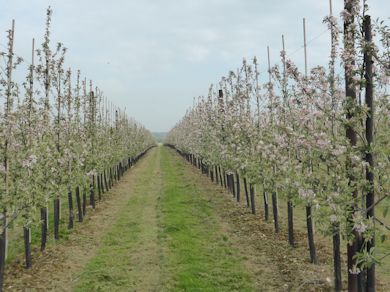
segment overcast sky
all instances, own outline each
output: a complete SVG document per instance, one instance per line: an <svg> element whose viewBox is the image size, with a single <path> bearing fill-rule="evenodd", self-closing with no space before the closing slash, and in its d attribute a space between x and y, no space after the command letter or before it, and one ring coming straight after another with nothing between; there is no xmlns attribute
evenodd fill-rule
<svg viewBox="0 0 390 292"><path fill-rule="evenodd" d="M68 49L67 62L74 70L80 69L82 74L99 86L113 103L127 109L128 113L152 131L167 131L184 115L185 111L192 103L193 97L207 94L209 83L215 83L230 70L237 68L244 57L251 58L256 55L260 61L260 70L266 72L266 46L270 45L272 62L278 62L281 45L281 34L285 35L287 52L301 66L303 62L302 36L302 18L306 16L308 40L312 40L308 47L308 66L325 63L329 50L329 36L321 19L329 13L329 0L122 0L0 0L0 45L6 45L5 32L10 26L12 19L16 19L15 53L28 59L33 36L40 44L44 33L45 11L50 4L53 10L52 29L52 42L63 42ZM390 0L370 0L369 4L372 17L389 18ZM333 0L334 14L338 16L343 6L343 0Z"/></svg>

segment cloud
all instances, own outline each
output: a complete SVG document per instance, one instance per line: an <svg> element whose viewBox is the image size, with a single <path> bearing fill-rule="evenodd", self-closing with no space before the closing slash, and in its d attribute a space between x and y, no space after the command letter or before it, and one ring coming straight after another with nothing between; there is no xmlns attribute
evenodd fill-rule
<svg viewBox="0 0 390 292"><path fill-rule="evenodd" d="M186 47L186 57L189 61L194 62L200 62L205 60L211 53L210 49L206 48L208 47L201 45L193 44Z"/></svg>
<svg viewBox="0 0 390 292"><path fill-rule="evenodd" d="M191 105L193 97L207 93L209 83L216 83L220 77L239 66L243 57L250 58L256 55L260 63L260 71L266 73L266 46L270 46L272 63L279 63L281 46L281 34L285 35L287 52L301 68L303 64L302 35L302 18L306 16L308 40L313 40L308 47L309 67L321 63L326 64L329 51L329 34L323 32L327 28L322 22L323 17L329 13L328 1L298 0L294 1L278 0L269 1L249 0L95 0L78 1L74 0L14 0L2 2L0 13L0 44L6 45L5 31L9 28L12 18L16 19L16 53L29 59L31 47L31 38L35 36L38 44L42 42L45 19L45 10L50 4L53 9L52 36L53 42L62 41L68 47L67 64L75 70L80 68L83 75L95 82L115 104L126 107L128 112L151 129L158 131L168 130L185 113L185 109ZM390 1L370 1L372 17L387 18L390 7ZM337 17L343 6L343 0L333 0L334 13Z"/></svg>

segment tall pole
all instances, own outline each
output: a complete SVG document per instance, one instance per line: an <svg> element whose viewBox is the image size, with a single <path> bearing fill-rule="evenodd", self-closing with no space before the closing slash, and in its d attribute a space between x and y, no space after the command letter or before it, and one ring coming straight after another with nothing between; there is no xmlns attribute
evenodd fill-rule
<svg viewBox="0 0 390 292"><path fill-rule="evenodd" d="M267 46L267 50L268 62L268 68L269 82L271 85L271 72L270 57L270 51L269 46Z"/></svg>
<svg viewBox="0 0 390 292"><path fill-rule="evenodd" d="M332 226L333 230L332 243L333 241L333 251L334 281L335 291L338 292L342 290L342 283L341 262L340 239L340 226L339 222L335 222ZM334 83L335 75L335 55L336 53L334 47L334 29L332 24L330 28L331 32L331 54L330 69L329 78L331 101L332 111L331 128L331 132L334 137L335 135L335 100L334 96L335 90L335 81ZM333 17L332 0L329 0L329 15L331 18Z"/></svg>
<svg viewBox="0 0 390 292"><path fill-rule="evenodd" d="M31 125L31 115L33 104L33 88L34 70L34 61L35 53L34 55L35 47L35 40L33 37L32 42L32 48L31 65L30 70L29 91L28 114L28 118L29 128ZM31 139L31 136L29 132L29 136Z"/></svg>
<svg viewBox="0 0 390 292"><path fill-rule="evenodd" d="M344 8L348 13L344 20L344 51L349 52L347 55L351 55L350 59L344 60L345 72L345 89L346 119L351 122L354 118L355 108L357 104L352 72L351 69L355 63L353 55L354 49L354 30L353 25L355 20L353 14L351 1L347 0L344 0ZM355 256L359 250L360 240L361 237L357 231L353 230L349 230L354 239L347 244L347 258L348 280L348 292L355 292L359 291L361 276L361 272L359 276L352 272L356 263ZM357 134L353 126L348 123L346 126L346 137L349 141L351 148L357 146ZM349 206L348 223L352 224L354 215L357 210L357 205L355 201ZM354 166L352 160L349 156L346 162L346 166L348 173ZM358 194L356 187L353 187L351 194L353 201L357 200ZM351 173L348 178L349 182L349 185L354 185L356 179Z"/></svg>
<svg viewBox="0 0 390 292"><path fill-rule="evenodd" d="M6 70L7 84L5 95L6 99L4 107L4 117L6 133L4 141L3 150L3 161L2 161L4 169L4 194L0 195L7 198L9 194L9 175L8 171L9 165L8 157L9 141L10 133L9 116L11 112L13 104L12 83L13 57L14 53L13 52L14 39L15 21L13 20L11 29L8 33L8 39L7 66ZM7 234L7 227L8 223L7 218L7 209L5 205L0 218L2 227L2 231L0 235L0 292L3 291L3 283L5 267L5 262L7 255L7 243L8 239Z"/></svg>
<svg viewBox="0 0 390 292"><path fill-rule="evenodd" d="M304 43L304 56L305 72L305 77L307 77L307 49L306 32L306 20L307 19L303 18L303 27Z"/></svg>
<svg viewBox="0 0 390 292"><path fill-rule="evenodd" d="M287 98L287 81L286 64L286 57L285 40L284 35L282 35L282 47L283 53L282 57L283 69L283 82L282 86L283 98L283 102L286 102Z"/></svg>
<svg viewBox="0 0 390 292"><path fill-rule="evenodd" d="M282 58L283 66L283 82L285 82L286 76L286 59L285 42L284 35L282 35L282 46L283 54Z"/></svg>
<svg viewBox="0 0 390 292"><path fill-rule="evenodd" d="M366 195L366 204L367 212L366 217L371 220L374 216L375 193L374 195L374 174L373 170L374 166L374 159L372 151L372 145L374 141L374 108L373 104L374 100L373 89L373 61L371 47L367 45L372 42L371 21L370 16L366 15L363 22L364 30L364 38L365 38L367 48L364 53L365 75L366 84L365 87L365 101L368 111L366 118L366 133L367 147L365 159L369 166L366 169L366 178L370 187ZM375 262L369 267L367 269L367 273L366 290L369 292L375 291ZM367 243L367 250L369 253L371 249L375 247L375 235Z"/></svg>
<svg viewBox="0 0 390 292"><path fill-rule="evenodd" d="M329 79L330 89L331 100L332 112L332 116L331 125L332 135L335 136L337 130L335 126L335 109L336 105L335 92L335 64L336 58L335 39L336 35L335 34L333 25L331 25L331 46L330 67ZM332 18L333 16L332 0L329 0L330 17Z"/></svg>

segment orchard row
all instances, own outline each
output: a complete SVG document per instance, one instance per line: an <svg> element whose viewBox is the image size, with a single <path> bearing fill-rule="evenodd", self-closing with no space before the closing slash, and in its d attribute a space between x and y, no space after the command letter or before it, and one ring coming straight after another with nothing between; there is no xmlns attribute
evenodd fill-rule
<svg viewBox="0 0 390 292"><path fill-rule="evenodd" d="M375 266L389 254L379 254L376 249L375 239L385 240L389 227L385 218L389 204L390 176L390 100L389 96L390 56L390 29L381 22L372 23L367 13L368 7L357 0L346 0L340 20L332 15L327 16L324 21L329 27L331 40L328 66L315 66L308 72L301 72L282 48L280 65L271 66L268 56L268 74L263 78L260 72L258 58L251 61L244 60L242 66L221 79L217 87L211 86L208 95L195 101L184 117L168 134L167 143L173 146L216 181L229 187L240 200L240 182L244 182L247 204L256 213L254 194L256 187L264 199L264 212L266 221L272 204L275 232L279 232L278 211L278 197L282 196L287 201L289 244L294 247L294 206L304 205L306 209L308 243L311 263L317 262L313 225L315 219L317 229L333 239L335 287L339 292L342 288L340 240L347 242L348 270L348 287L350 291L375 291ZM335 74L340 68L343 74Z"/></svg>
<svg viewBox="0 0 390 292"><path fill-rule="evenodd" d="M66 48L60 43L53 45L50 41L50 28L52 11L49 7L47 11L46 29L42 44L38 47L32 40L31 60L21 58L14 53L14 42L16 33L14 21L11 29L7 31L7 46L5 52L1 52L0 95L3 105L0 112L0 153L1 157L0 174L0 283L2 287L9 231L24 230L24 242L27 268L31 267L31 229L41 229L40 249L45 250L49 229L49 213L53 216L53 232L56 240L60 237L60 225L61 201L67 202L69 211L68 228L73 228L75 213L72 206L77 205L78 221L82 221L85 214L88 196L90 205L95 209L95 203L122 175L125 170L132 166L141 155L155 143L151 133L120 109L108 101L100 89L81 77L81 73L65 67ZM19 68L24 64L28 65L27 75L24 81L19 81L14 77L22 75ZM11 240L9 244L17 244Z"/></svg>

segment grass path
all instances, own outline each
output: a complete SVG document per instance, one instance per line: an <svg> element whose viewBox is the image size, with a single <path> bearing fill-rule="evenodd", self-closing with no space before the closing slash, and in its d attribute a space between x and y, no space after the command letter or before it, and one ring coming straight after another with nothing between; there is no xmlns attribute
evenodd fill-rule
<svg viewBox="0 0 390 292"><path fill-rule="evenodd" d="M158 237L158 228L157 207L162 185L162 176L160 168L160 150L152 150L142 171L131 191L131 195L124 207L117 215L116 221L109 232L104 235L98 251L95 256L86 266L75 289L77 291L156 291L160 281L160 258L161 254Z"/></svg>
<svg viewBox="0 0 390 292"><path fill-rule="evenodd" d="M189 167L170 150L163 148L162 153L164 162L162 166L164 177L163 197L161 201L162 222L161 237L167 251L163 258L164 278L163 286L164 290L195 291L253 291L253 280L250 273L243 264L242 259L237 249L233 244L221 221L215 206L207 193L203 193L198 184L194 181L194 177L187 173Z"/></svg>
<svg viewBox="0 0 390 292"><path fill-rule="evenodd" d="M244 272L236 253L220 225L210 202L198 196L196 186L187 183L183 171L187 166L169 150L159 147L148 157L148 165L134 186L132 195L124 209L118 214L116 222L110 231L106 233L96 254L86 266L76 287L76 291L235 291L252 291L250 274Z"/></svg>

